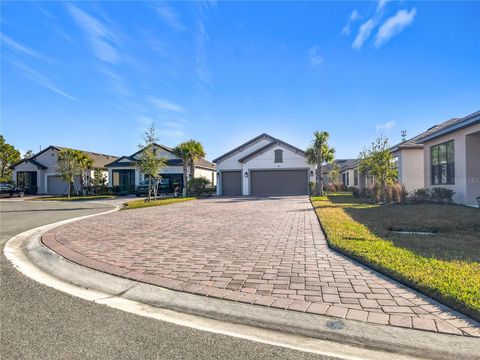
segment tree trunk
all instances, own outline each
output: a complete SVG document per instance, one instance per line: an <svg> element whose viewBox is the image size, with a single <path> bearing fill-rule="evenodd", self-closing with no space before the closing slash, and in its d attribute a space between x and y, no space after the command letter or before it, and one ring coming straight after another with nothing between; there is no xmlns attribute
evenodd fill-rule
<svg viewBox="0 0 480 360"><path fill-rule="evenodd" d="M149 176L149 180L148 195L148 202L151 202L151 198L152 184L151 178L153 177Z"/></svg>
<svg viewBox="0 0 480 360"><path fill-rule="evenodd" d="M184 197L186 197L186 192L188 180L188 164L185 160L184 162L183 167L183 180L182 195Z"/></svg>
<svg viewBox="0 0 480 360"><path fill-rule="evenodd" d="M68 188L67 197L70 198L71 192L71 188L72 184L70 181L68 184Z"/></svg>

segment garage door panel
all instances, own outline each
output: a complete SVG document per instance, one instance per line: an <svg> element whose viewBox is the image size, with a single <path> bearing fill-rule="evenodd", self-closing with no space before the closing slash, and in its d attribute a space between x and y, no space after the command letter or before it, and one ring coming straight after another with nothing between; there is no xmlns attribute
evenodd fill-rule
<svg viewBox="0 0 480 360"><path fill-rule="evenodd" d="M47 192L48 194L57 195L66 195L68 192L68 184L60 177L62 176L54 175L50 175L48 176L47 177ZM80 179L78 175L76 178L75 176L74 186L74 190L77 191L80 189Z"/></svg>
<svg viewBox="0 0 480 360"><path fill-rule="evenodd" d="M242 195L242 184L241 171L222 171L222 195L227 196L238 196Z"/></svg>
<svg viewBox="0 0 480 360"><path fill-rule="evenodd" d="M308 195L308 170L256 170L251 172L251 194L255 196L269 196L292 195Z"/></svg>

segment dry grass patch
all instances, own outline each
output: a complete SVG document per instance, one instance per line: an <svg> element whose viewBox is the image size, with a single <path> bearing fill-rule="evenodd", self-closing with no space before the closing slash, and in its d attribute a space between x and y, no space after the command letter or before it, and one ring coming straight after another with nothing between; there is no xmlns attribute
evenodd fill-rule
<svg viewBox="0 0 480 360"><path fill-rule="evenodd" d="M380 271L425 293L430 296L480 320L480 210L461 206L436 204L386 205L381 206L364 203L345 194L339 195L331 194L324 197L313 197L312 202L332 247ZM409 231L433 231L434 235L400 234L392 232L399 229Z"/></svg>

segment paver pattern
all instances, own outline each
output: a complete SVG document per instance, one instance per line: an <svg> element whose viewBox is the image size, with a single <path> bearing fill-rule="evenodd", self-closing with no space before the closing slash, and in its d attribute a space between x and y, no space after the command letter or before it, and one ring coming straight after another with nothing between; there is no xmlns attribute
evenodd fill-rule
<svg viewBox="0 0 480 360"><path fill-rule="evenodd" d="M240 302L349 319L377 324L382 324L457 335L480 336L480 324L336 252L328 247L315 213L307 197L287 197L283 198L219 198L194 201L159 207L124 211L87 219L60 227L45 234L42 241L57 252L77 263L121 276L177 290Z"/></svg>

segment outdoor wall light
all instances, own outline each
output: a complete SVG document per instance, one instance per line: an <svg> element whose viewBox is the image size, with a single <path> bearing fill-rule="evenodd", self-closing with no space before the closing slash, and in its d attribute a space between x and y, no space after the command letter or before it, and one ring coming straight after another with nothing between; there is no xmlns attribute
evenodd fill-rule
<svg viewBox="0 0 480 360"><path fill-rule="evenodd" d="M313 170L310 170L310 176L313 176L314 173Z"/></svg>
<svg viewBox="0 0 480 360"><path fill-rule="evenodd" d="M218 172L216 172L216 173L218 177L220 173Z"/></svg>
<svg viewBox="0 0 480 360"><path fill-rule="evenodd" d="M245 177L248 177L248 171L245 172Z"/></svg>

